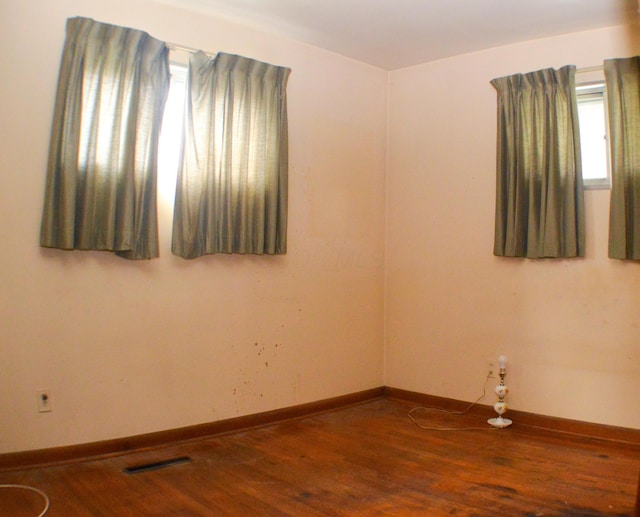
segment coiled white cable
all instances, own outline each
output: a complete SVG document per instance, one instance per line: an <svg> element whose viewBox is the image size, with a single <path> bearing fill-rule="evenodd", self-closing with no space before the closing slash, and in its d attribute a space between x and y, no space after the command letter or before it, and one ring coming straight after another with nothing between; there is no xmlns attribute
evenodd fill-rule
<svg viewBox="0 0 640 517"><path fill-rule="evenodd" d="M30 486L15 484L0 484L0 488L11 488L27 490L32 491L42 496L45 502L45 506L41 513L36 517L43 517L47 513L50 506L50 501L47 495L42 491L36 488Z"/></svg>

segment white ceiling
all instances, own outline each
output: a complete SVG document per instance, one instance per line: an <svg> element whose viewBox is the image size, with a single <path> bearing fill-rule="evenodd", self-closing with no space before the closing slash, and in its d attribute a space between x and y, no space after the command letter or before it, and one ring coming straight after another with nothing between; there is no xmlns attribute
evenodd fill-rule
<svg viewBox="0 0 640 517"><path fill-rule="evenodd" d="M567 33L635 22L638 17L636 0L158 0L226 18L286 37L314 45L387 70L401 68L455 55L513 43Z"/></svg>

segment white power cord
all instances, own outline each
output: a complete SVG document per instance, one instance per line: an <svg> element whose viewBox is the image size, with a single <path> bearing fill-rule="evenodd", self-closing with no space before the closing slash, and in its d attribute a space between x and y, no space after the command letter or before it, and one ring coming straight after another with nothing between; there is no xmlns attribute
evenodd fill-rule
<svg viewBox="0 0 640 517"><path fill-rule="evenodd" d="M15 484L0 484L0 488L10 488L27 490L32 491L42 496L45 502L45 506L41 513L39 513L37 517L42 517L48 512L50 505L50 501L47 495L42 491L36 488L30 486Z"/></svg>
<svg viewBox="0 0 640 517"><path fill-rule="evenodd" d="M419 410L440 412L452 415L464 415L480 401L486 396L486 384L491 375L487 375L482 386L483 393L463 411L452 411L438 408L419 406L411 409L408 414L409 419L417 426L423 430L444 431L459 431L482 430L495 430L495 427L477 427L455 428L431 427L425 426L421 424L414 418L413 413Z"/></svg>

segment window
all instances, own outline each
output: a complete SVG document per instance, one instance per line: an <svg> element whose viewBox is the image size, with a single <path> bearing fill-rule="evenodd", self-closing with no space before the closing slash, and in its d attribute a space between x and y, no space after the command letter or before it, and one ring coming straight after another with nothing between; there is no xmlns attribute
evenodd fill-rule
<svg viewBox="0 0 640 517"><path fill-rule="evenodd" d="M610 188L609 148L608 143L605 94L605 85L601 82L576 85L576 90L579 118L582 164L583 185L586 189L605 189Z"/></svg>
<svg viewBox="0 0 640 517"><path fill-rule="evenodd" d="M178 171L183 128L183 119L187 69L187 65L175 63L170 63L170 70L171 76L169 93L165 107L159 143L158 160L158 190L159 200L166 205L172 207L174 202L177 172Z"/></svg>
<svg viewBox="0 0 640 517"><path fill-rule="evenodd" d="M170 46L141 31L109 25L86 18L68 19L54 116L40 242L43 247L112 251L127 259L150 259L158 256L157 192L165 204L174 200L172 252L187 259L214 252L283 255L286 251L288 183L288 136L286 86L290 69L223 52L213 56L187 49L189 68L168 63Z"/></svg>

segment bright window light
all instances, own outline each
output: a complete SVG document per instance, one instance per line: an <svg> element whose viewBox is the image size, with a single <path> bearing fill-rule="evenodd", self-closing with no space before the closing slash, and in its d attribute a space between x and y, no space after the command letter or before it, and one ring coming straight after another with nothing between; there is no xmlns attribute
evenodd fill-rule
<svg viewBox="0 0 640 517"><path fill-rule="evenodd" d="M609 159L604 84L599 82L594 84L580 85L576 87L579 119L583 182L585 188L610 188Z"/></svg>
<svg viewBox="0 0 640 517"><path fill-rule="evenodd" d="M187 67L183 65L170 64L171 76L170 89L165 108L159 141L158 162L158 187L159 201L168 206L173 207L182 138L183 124L182 120L184 111L185 91Z"/></svg>

